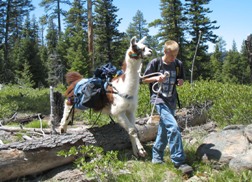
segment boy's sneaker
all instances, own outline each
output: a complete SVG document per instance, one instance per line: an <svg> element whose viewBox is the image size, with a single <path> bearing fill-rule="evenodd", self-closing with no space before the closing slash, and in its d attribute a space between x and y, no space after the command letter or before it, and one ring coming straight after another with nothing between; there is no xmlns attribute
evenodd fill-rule
<svg viewBox="0 0 252 182"><path fill-rule="evenodd" d="M175 165L175 169L176 168L182 172L184 174L189 174L193 172L193 168L187 164L182 164L178 166Z"/></svg>
<svg viewBox="0 0 252 182"><path fill-rule="evenodd" d="M155 164L163 164L166 163L162 160L160 160L152 159L152 163Z"/></svg>

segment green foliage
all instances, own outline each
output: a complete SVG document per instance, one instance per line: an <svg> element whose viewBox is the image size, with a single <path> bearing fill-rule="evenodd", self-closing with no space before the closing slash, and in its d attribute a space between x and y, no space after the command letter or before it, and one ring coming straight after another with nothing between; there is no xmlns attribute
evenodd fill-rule
<svg viewBox="0 0 252 182"><path fill-rule="evenodd" d="M147 24L145 19L144 18L143 13L139 10L138 9L134 17L133 18L133 23L130 23L127 30L126 31L130 39L131 38L134 36L136 36L139 40L145 36L147 36L149 31L148 27L147 29Z"/></svg>
<svg viewBox="0 0 252 182"><path fill-rule="evenodd" d="M191 68L192 61L194 57L195 51L197 44L200 39L200 43L198 47L197 54L193 70L193 74L195 79L199 79L201 76L204 80L210 77L210 73L209 56L207 52L208 47L207 42L216 43L217 35L214 34L214 30L220 28L216 26L215 27L216 21L211 21L207 15L212 12L206 5L210 3L211 0L204 1L200 0L201 1L189 0L185 0L185 12L187 19L188 27L187 32L192 39L190 40L186 47L186 59L183 60L188 60L191 62L186 63L186 70L190 70Z"/></svg>
<svg viewBox="0 0 252 182"><path fill-rule="evenodd" d="M81 170L86 172L88 176L93 177L94 177L99 181L108 181L115 180L114 177L115 177L117 172L124 167L123 163L122 162L118 160L118 151L110 151L104 152L102 148L90 145L88 146L80 146L77 148L75 147L71 147L69 151L61 151L57 154L60 156L66 156L64 157L73 156L78 156L78 157L75 162L76 166Z"/></svg>
<svg viewBox="0 0 252 182"><path fill-rule="evenodd" d="M100 65L105 63L108 62L112 62L113 65L119 66L118 62L119 63L123 62L121 54L117 54L121 51L117 51L123 46L121 42L122 38L123 38L123 34L119 32L118 28L121 21L121 19L117 19L117 17L116 13L119 9L113 5L113 1L111 0L97 0L96 5L94 9L95 14L94 19L95 29L94 27L95 41L94 51L95 53L95 59L99 64ZM126 49L124 51L123 58L124 60L124 57Z"/></svg>
<svg viewBox="0 0 252 182"><path fill-rule="evenodd" d="M18 84L23 85L25 87L33 87L35 84L33 80L32 79L32 73L31 75L29 68L30 70L30 67L28 63L26 61L23 66L24 67L23 70L19 71L16 72L20 75L19 76L17 79L18 79Z"/></svg>
<svg viewBox="0 0 252 182"><path fill-rule="evenodd" d="M216 122L221 126L232 124L247 124L251 123L252 115L250 111L252 110L252 91L251 86L231 84L225 83L225 84L212 81L198 81L193 84L193 86L186 82L183 87L178 88L180 100L182 103L182 107L186 107L192 105L205 103L210 100L213 104L211 108L208 113L210 119L214 120Z"/></svg>
<svg viewBox="0 0 252 182"><path fill-rule="evenodd" d="M47 122L42 120L43 121L35 120L31 122L30 122L27 124L25 124L26 129L27 128L42 128L40 127L44 128L48 128L49 126ZM42 123L42 127L41 125Z"/></svg>
<svg viewBox="0 0 252 182"><path fill-rule="evenodd" d="M212 171L211 170L211 175L209 179L209 182L223 181L234 182L251 182L252 180L252 171L247 170L245 171L240 172L242 173L237 173L233 171L228 168L226 168L220 173L216 173Z"/></svg>
<svg viewBox="0 0 252 182"><path fill-rule="evenodd" d="M108 124L108 123L112 121L111 120L108 115L104 114L102 114L99 112L94 112L93 110L89 109L83 112L79 111L81 112L75 112L75 114L74 119L78 121L82 121L86 122L84 124L90 125L101 126ZM111 119L117 119L115 118L111 117L113 118Z"/></svg>
<svg viewBox="0 0 252 182"><path fill-rule="evenodd" d="M210 75L211 73L210 79L213 79L217 81L222 81L222 68L224 60L225 50L225 44L226 44L224 40L220 37L218 40L218 41L215 46L215 49L214 53L210 56Z"/></svg>
<svg viewBox="0 0 252 182"><path fill-rule="evenodd" d="M241 69L241 66L239 66L240 61L241 63L239 52L235 49L233 49L228 52L226 57L224 61L223 68L223 81L227 83L239 83L238 75L242 74L245 68Z"/></svg>
<svg viewBox="0 0 252 182"><path fill-rule="evenodd" d="M117 177L116 181L119 182L131 181L138 182L152 182L167 181L165 180L166 176L165 175L167 171L168 170L167 165L154 165L149 161L139 161L135 160L137 161L129 161L127 164L127 169L130 171L126 174L121 174Z"/></svg>
<svg viewBox="0 0 252 182"><path fill-rule="evenodd" d="M161 0L160 6L161 14L161 19L157 19L150 23L149 26L152 27L159 27L159 31L155 37L158 41L159 43L155 46L158 46L158 50L162 53L163 53L162 49L164 48L162 47L167 40L173 40L177 41L180 45L180 51L178 57L179 59L184 60L185 60L185 56L186 54L185 49L185 45L186 41L185 38L184 33L186 29L186 18L183 12L184 9L180 0Z"/></svg>
<svg viewBox="0 0 252 182"><path fill-rule="evenodd" d="M49 114L50 112L49 91L49 89L38 89L26 88L16 85L6 85L1 89L0 100L0 118L9 117L16 112L36 113Z"/></svg>
<svg viewBox="0 0 252 182"><path fill-rule="evenodd" d="M86 2L83 2L78 0L73 2L72 6L66 14L66 20L65 18L66 26L65 31L62 35L57 48L60 55L65 65L67 71L71 70L72 71L77 71L83 75L84 77L88 77L91 70L92 64L91 66L92 61L90 61L89 56L88 50L87 49L88 45L87 28L87 13L84 4Z"/></svg>
<svg viewBox="0 0 252 182"><path fill-rule="evenodd" d="M146 117L146 116L151 114L152 105L150 103L150 97L149 88L148 84L141 84L139 90L138 100L138 104L137 113L136 112L137 117Z"/></svg>

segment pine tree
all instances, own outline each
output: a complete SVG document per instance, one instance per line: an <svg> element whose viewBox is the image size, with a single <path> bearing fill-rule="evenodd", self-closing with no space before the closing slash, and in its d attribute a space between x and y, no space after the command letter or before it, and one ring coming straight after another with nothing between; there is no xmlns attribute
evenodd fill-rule
<svg viewBox="0 0 252 182"><path fill-rule="evenodd" d="M1 45L0 49L4 48L2 47L2 43L4 39L4 34L5 20L5 16L6 10L5 12L6 2L4 1L0 1L0 45Z"/></svg>
<svg viewBox="0 0 252 182"><path fill-rule="evenodd" d="M58 48L59 52L63 57L62 59L64 60L66 69L68 70L77 71L81 73L82 75L86 76L90 76L89 73L91 65L91 62L89 62L87 48L87 12L83 5L85 3L80 0L74 0L73 4L69 11L67 12L66 17L66 30L64 36L64 38L60 42Z"/></svg>
<svg viewBox="0 0 252 182"><path fill-rule="evenodd" d="M3 82L10 82L14 80L14 70L10 67L12 67L12 63L10 57L10 53L12 48L14 47L15 43L20 37L22 29L23 18L27 16L28 15L30 11L34 9L33 5L31 4L31 0L22 1L16 0L6 0L0 2L1 10L2 15L3 15L4 22L2 31L4 34L2 42L4 42L4 51L3 72Z"/></svg>
<svg viewBox="0 0 252 182"><path fill-rule="evenodd" d="M222 68L226 52L225 48L226 44L224 40L220 37L218 40L218 41L215 46L215 50L211 56L210 60L211 64L211 68L210 71L211 75L211 79L217 80L218 81L222 81Z"/></svg>
<svg viewBox="0 0 252 182"><path fill-rule="evenodd" d="M252 82L252 80L250 78L251 73L250 66L247 55L248 55L248 50L246 48L245 42L242 43L242 44L240 56L241 56L240 62L239 66L240 65L241 72L240 73L238 76L238 80L239 79L241 84L251 84Z"/></svg>
<svg viewBox="0 0 252 182"><path fill-rule="evenodd" d="M5 79L4 70L3 72L4 66L4 50L2 49L0 49L0 83L3 83Z"/></svg>
<svg viewBox="0 0 252 182"><path fill-rule="evenodd" d="M145 36L147 36L147 38L145 44L149 45L153 50L152 57L157 57L157 53L156 51L158 48L158 42L156 38L149 35L148 23L147 22L144 18L144 17L143 13L139 10L138 9L135 15L132 19L132 21L129 25L126 31L128 38L128 43L132 37L135 36L140 40L141 39ZM144 60L142 61L146 61L146 63L143 64L146 65L148 60Z"/></svg>
<svg viewBox="0 0 252 182"><path fill-rule="evenodd" d="M248 35L246 41L245 39L246 50L247 48L247 53L248 61L250 69L250 81L252 84L252 34Z"/></svg>
<svg viewBox="0 0 252 182"><path fill-rule="evenodd" d="M119 54L120 52L120 47L122 47L121 42L123 34L120 33L118 29L117 29L121 21L121 19L117 20L117 17L116 12L119 10L112 4L114 0L97 0L96 3L95 9L94 24L94 32L95 36L94 41L95 42L94 49L95 49L94 56L96 61L96 65L94 66L99 66L104 63L109 62L110 62L117 66L123 61L124 57L124 55ZM125 48L124 51L125 52L127 48Z"/></svg>
<svg viewBox="0 0 252 182"><path fill-rule="evenodd" d="M198 42L200 39L200 43L198 47L197 54L195 61L194 68L194 73L190 74L194 74L196 79L200 77L205 78L209 78L210 76L210 70L209 72L210 66L209 62L210 60L209 55L207 55L207 51L208 47L207 42L216 43L217 37L218 36L213 33L213 30L220 28L214 25L218 22L216 21L211 21L207 15L208 14L212 12L209 8L205 6L210 3L211 0L185 0L185 15L187 15L188 23L188 33L191 38L192 38L187 47L187 59L193 61L193 59ZM192 62L188 62L186 66L188 70L189 69L191 68Z"/></svg>
<svg viewBox="0 0 252 182"><path fill-rule="evenodd" d="M38 55L39 51L38 44L38 25L35 19L35 17L33 17L32 22L29 17L30 16L28 16L23 26L22 31L20 34L20 38L19 39L15 41L15 45L11 52L11 60L13 60L12 69L15 70L15 76L16 80L19 79L24 68L23 64L26 63L27 65L26 69L29 69L30 79L34 82L33 86L37 87L39 82L40 83L45 84L44 71L44 66L41 61Z"/></svg>
<svg viewBox="0 0 252 182"><path fill-rule="evenodd" d="M40 31L41 29L41 45L44 46L44 36L45 26L46 26L48 22L47 21L47 16L43 15L45 16L43 16L39 18L39 22L41 26Z"/></svg>
<svg viewBox="0 0 252 182"><path fill-rule="evenodd" d="M32 78L32 74L30 72L30 65L26 62L24 63L23 64L23 69L19 71L17 70L16 72L18 76L19 74L19 77L17 77L17 82L18 84L29 88L34 87L35 84Z"/></svg>
<svg viewBox="0 0 252 182"><path fill-rule="evenodd" d="M242 73L241 72L245 70L241 69L241 58L239 53L237 49L235 41L233 41L232 49L227 52L227 56L225 57L223 67L223 77L222 75L223 82L228 83L232 83L237 84L241 82L240 78L239 78Z"/></svg>
<svg viewBox="0 0 252 182"><path fill-rule="evenodd" d="M179 59L184 60L185 50L184 46L186 41L185 38L184 34L185 28L185 23L186 19L183 13L184 9L180 0L161 0L160 8L161 10L161 19L157 19L149 24L152 28L152 26L159 27L159 31L157 35L156 36L159 40L159 49L163 55L162 47L167 40L174 40L179 43L180 47L180 49L178 57Z"/></svg>
<svg viewBox="0 0 252 182"><path fill-rule="evenodd" d="M148 36L149 29L147 27L148 25L145 19L144 18L143 13L139 10L138 9L135 15L132 20L133 20L133 22L129 24L128 28L127 28L126 32L129 37L129 39L133 37L134 36L136 36L139 40L143 38L144 36Z"/></svg>
<svg viewBox="0 0 252 182"><path fill-rule="evenodd" d="M40 6L45 8L46 13L49 13L50 11L50 15L49 18L52 19L57 18L58 28L57 36L58 35L59 37L57 38L60 38L62 32L61 25L61 15L65 16L66 11L64 11L61 7L62 4L70 5L71 4L69 0L43 0L40 2Z"/></svg>
<svg viewBox="0 0 252 182"><path fill-rule="evenodd" d="M3 45L4 37L5 33L4 35L5 17L4 19L5 15L5 12L6 2L2 1L0 1L0 83L4 82L5 78L4 80L4 63L5 65L4 56L4 47Z"/></svg>
<svg viewBox="0 0 252 182"><path fill-rule="evenodd" d="M48 17L45 15L43 15L43 16L39 18L39 24L40 24L39 28L40 32L39 35L40 39L39 50L39 54L38 52L39 59L40 59L43 66L43 77L45 81L45 83L38 83L39 88L40 87L44 85L47 86L48 84L47 82L48 78L49 66L48 62L49 52L45 43L45 37L44 33L46 28L46 26L48 23Z"/></svg>
<svg viewBox="0 0 252 182"><path fill-rule="evenodd" d="M55 86L60 83L63 83L64 77L64 66L60 56L58 52L57 51L58 41L59 43L58 37L58 33L57 28L54 22L53 23L53 19L49 19L49 21L46 38L47 42L47 52L48 56L47 60L48 68L48 81L49 85L54 86Z"/></svg>

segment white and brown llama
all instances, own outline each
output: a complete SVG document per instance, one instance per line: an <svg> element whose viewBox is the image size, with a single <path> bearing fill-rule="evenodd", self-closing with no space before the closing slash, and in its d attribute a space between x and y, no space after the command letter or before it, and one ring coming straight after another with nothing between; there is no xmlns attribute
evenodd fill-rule
<svg viewBox="0 0 252 182"><path fill-rule="evenodd" d="M137 108L138 102L139 79L139 75L138 71L140 67L142 59L151 56L152 50L147 47L144 43L146 37L142 38L139 42L136 42L136 37L133 37L130 42L130 46L127 51L125 57L125 66L124 74L112 80L107 89L108 91L100 101L94 109L94 110L98 111L100 110L104 113L110 114L116 117L116 121L128 132L132 146L134 155L137 156L145 157L147 153L144 149L138 137L137 130L135 126L135 113ZM79 73L75 72L70 72L66 74L66 80L69 85L65 95L68 98L65 102L63 117L60 124L60 132L63 133L67 131L67 127L68 123L67 118L70 112L73 103L70 98L73 96L73 91L75 84L83 78Z"/></svg>

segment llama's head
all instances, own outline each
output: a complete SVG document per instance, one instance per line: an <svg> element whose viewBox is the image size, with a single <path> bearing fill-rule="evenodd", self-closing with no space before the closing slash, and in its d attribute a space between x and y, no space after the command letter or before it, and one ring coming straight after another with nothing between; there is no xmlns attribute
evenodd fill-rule
<svg viewBox="0 0 252 182"><path fill-rule="evenodd" d="M146 36L142 38L139 42L136 42L136 38L135 36L131 39L130 43L130 47L127 53L130 58L136 59L140 59L145 58L151 56L152 52L152 50L145 45L144 42L146 38Z"/></svg>

